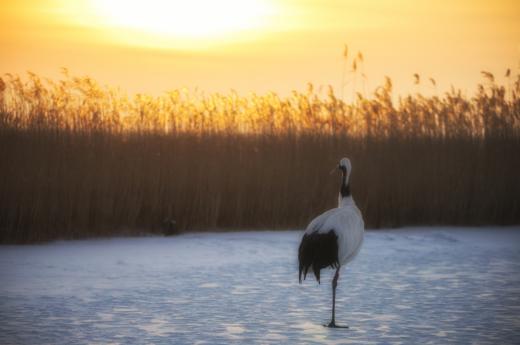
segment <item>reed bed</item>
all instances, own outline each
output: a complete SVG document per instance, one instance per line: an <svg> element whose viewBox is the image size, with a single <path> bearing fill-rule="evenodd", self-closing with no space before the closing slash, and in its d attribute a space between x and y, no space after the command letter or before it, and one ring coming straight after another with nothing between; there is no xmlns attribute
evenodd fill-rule
<svg viewBox="0 0 520 345"><path fill-rule="evenodd" d="M427 97L418 93L394 99L390 78L369 97L358 94L353 102L347 103L336 97L332 89L316 90L310 84L305 91L282 97L274 93L242 96L235 92L206 95L185 90L174 90L158 97L143 95L128 97L118 90L100 85L89 77L74 77L65 72L61 81L46 80L30 72L26 78L6 74L0 80L0 243L21 243L67 238L165 232L165 223L177 222L174 231L198 231L228 229L271 229L302 228L316 214L335 205L340 176L328 175L341 156L348 156L353 160L352 191L368 226L372 228L425 224L479 225L484 224L518 224L520 220L520 158L520 76L508 75L510 82L505 86L497 85L489 72L483 72L484 82L471 98L454 89L442 95Z"/></svg>

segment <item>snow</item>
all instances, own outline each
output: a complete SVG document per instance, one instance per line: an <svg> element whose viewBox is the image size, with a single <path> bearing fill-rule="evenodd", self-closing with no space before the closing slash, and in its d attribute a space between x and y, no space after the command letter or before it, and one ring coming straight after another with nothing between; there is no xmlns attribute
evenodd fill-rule
<svg viewBox="0 0 520 345"><path fill-rule="evenodd" d="M166 238L160 237L125 238L60 242L25 246L0 246L0 344L200 344L372 344L376 343L429 344L475 343L482 344L513 344L520 340L520 228L511 228L415 228L367 232L361 253L342 272L338 285L336 314L337 324L349 324L351 329L330 329L322 327L330 319L332 269L324 271L321 286L310 275L302 285L298 284L297 250L302 231L190 234Z"/></svg>

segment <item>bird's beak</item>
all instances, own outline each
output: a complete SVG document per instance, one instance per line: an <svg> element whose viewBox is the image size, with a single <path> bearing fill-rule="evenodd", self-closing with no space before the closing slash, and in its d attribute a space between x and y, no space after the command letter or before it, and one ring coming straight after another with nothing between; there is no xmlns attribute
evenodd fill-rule
<svg viewBox="0 0 520 345"><path fill-rule="evenodd" d="M338 166L332 169L329 174L331 175L339 168L339 164Z"/></svg>

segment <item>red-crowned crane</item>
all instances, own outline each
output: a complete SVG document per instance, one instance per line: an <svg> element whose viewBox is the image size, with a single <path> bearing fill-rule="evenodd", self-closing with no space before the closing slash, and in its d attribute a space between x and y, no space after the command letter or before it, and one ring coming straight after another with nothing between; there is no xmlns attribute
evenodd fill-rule
<svg viewBox="0 0 520 345"><path fill-rule="evenodd" d="M351 164L349 158L344 158L339 161L338 168L342 174L338 207L327 211L313 219L307 227L300 244L298 256L299 260L299 281L302 282L302 273L304 280L310 268L320 284L320 270L327 267L336 268L332 284L332 315L331 320L327 327L342 328L348 328L348 326L338 326L335 322L335 306L336 290L340 269L354 258L358 253L362 245L364 234L364 222L360 211L355 204L351 194L349 180L351 169Z"/></svg>

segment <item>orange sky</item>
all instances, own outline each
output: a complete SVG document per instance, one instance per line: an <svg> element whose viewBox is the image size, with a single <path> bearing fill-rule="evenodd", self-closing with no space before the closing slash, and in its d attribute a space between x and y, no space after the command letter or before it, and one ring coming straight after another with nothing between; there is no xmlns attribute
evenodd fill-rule
<svg viewBox="0 0 520 345"><path fill-rule="evenodd" d="M50 77L59 77L60 67L66 67L75 75L89 75L100 81L128 91L158 94L166 90L182 87L197 88L206 92L236 90L241 93L274 91L286 95L293 89L302 90L309 81L317 85L332 85L340 95L343 66L343 44L348 44L351 58L359 50L364 56L365 88L368 94L382 82L385 75L392 77L395 90L400 93L420 91L430 93L435 91L430 84L414 86L412 74L418 73L425 79L432 77L437 80L437 92L447 90L452 84L471 94L481 80L480 70L492 71L502 83L506 68L520 73L520 1L444 0L432 1L410 0L253 0L173 1L149 0L145 1L53 0L0 0L2 10L0 14L0 73L12 72L21 74L28 70ZM344 88L347 97L352 94L353 79L350 62L347 67L347 80L352 81ZM362 77L358 74L355 87L362 92ZM195 4L190 8L181 8L186 3Z"/></svg>

